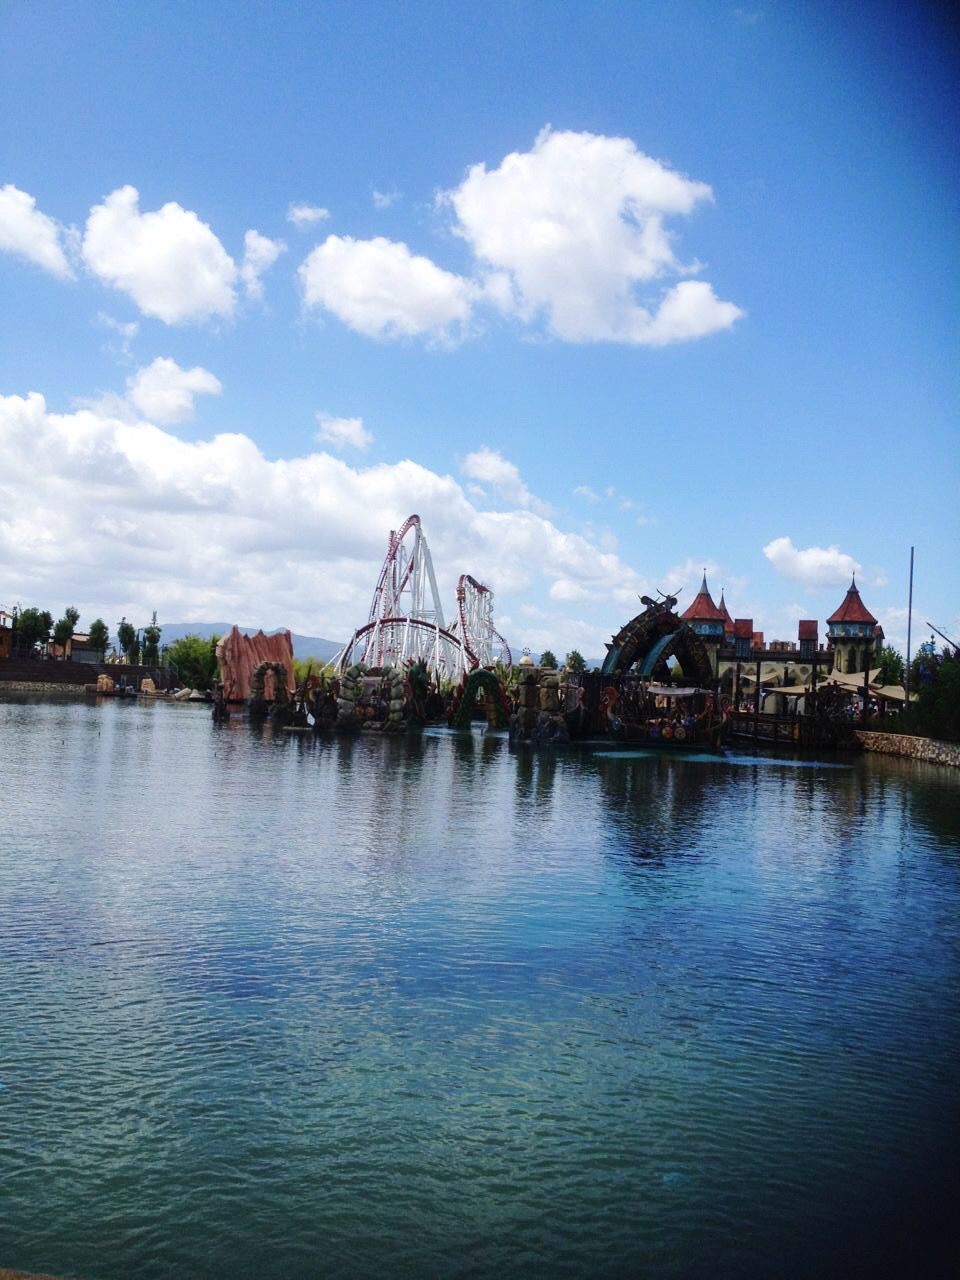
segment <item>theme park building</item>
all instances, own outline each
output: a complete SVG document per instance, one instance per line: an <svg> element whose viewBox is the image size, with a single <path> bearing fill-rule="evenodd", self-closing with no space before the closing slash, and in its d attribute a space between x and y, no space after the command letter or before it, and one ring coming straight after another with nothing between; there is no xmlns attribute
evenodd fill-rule
<svg viewBox="0 0 960 1280"><path fill-rule="evenodd" d="M795 686L808 684L815 664L821 676L829 675L831 671L852 674L875 667L883 641L883 632L876 619L863 604L854 579L842 603L827 620L827 643L820 643L818 623L815 619L799 619L797 641L774 640L766 644L763 632L754 631L753 619L731 618L722 593L719 606L713 602L704 573L699 593L681 616L700 637L709 656L714 675L724 684L732 683L738 664L745 679L756 678L756 664L760 662L760 684L776 686ZM753 666L752 676L747 663Z"/></svg>

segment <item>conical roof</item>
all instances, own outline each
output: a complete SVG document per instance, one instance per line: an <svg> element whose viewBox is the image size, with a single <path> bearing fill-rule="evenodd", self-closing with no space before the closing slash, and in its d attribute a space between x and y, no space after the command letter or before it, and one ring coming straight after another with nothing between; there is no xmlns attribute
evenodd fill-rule
<svg viewBox="0 0 960 1280"><path fill-rule="evenodd" d="M827 624L840 623L861 623L876 624L877 620L864 606L855 582L855 574L841 606L827 619Z"/></svg>
<svg viewBox="0 0 960 1280"><path fill-rule="evenodd" d="M719 610L727 624L731 627L733 626L733 620L726 606L724 596L724 592L722 588L721 594L721 598L719 606Z"/></svg>
<svg viewBox="0 0 960 1280"><path fill-rule="evenodd" d="M701 588L689 607L685 610L681 616L684 620L703 621L725 621L725 615L714 603L708 589L704 571Z"/></svg>

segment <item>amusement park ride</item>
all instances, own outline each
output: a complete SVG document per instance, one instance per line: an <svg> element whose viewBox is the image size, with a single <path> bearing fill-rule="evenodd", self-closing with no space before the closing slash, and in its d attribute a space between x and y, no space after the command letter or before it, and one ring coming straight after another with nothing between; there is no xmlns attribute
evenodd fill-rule
<svg viewBox="0 0 960 1280"><path fill-rule="evenodd" d="M513 660L507 643L494 626L492 591L467 573L460 576L456 593L456 617L450 626L446 625L429 548L418 515L410 515L398 531L390 531L386 553L367 618L333 660L336 670L341 673L357 662L372 668L384 668L412 662L424 662L431 673L457 683L472 670L501 661L509 668Z"/></svg>

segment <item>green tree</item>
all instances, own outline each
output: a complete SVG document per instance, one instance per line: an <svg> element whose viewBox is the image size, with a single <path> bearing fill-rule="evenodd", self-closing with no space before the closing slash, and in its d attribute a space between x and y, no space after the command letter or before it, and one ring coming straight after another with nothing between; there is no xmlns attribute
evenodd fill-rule
<svg viewBox="0 0 960 1280"><path fill-rule="evenodd" d="M33 651L37 643L49 640L53 622L52 615L48 612L31 607L15 613L13 626L16 647L21 651L29 653Z"/></svg>
<svg viewBox="0 0 960 1280"><path fill-rule="evenodd" d="M580 674L584 672L586 667L585 660L581 653L575 649L567 654L565 660L565 666L567 670L575 674Z"/></svg>
<svg viewBox="0 0 960 1280"><path fill-rule="evenodd" d="M91 647L98 651L102 660L105 651L109 643L109 631L106 624L101 618L97 618L91 623L89 631L89 639Z"/></svg>
<svg viewBox="0 0 960 1280"><path fill-rule="evenodd" d="M216 656L216 646L220 637L214 636L207 640L195 635L188 635L170 644L166 651L166 662L174 671L181 687L189 687L204 692L211 691L217 678L218 668Z"/></svg>
<svg viewBox="0 0 960 1280"><path fill-rule="evenodd" d="M539 665L543 668L551 670L556 670L557 666L557 659L553 652L548 649L541 654Z"/></svg>
<svg viewBox="0 0 960 1280"><path fill-rule="evenodd" d="M136 647L136 630L124 617L118 625L117 638L121 653L129 661L133 661L132 655Z"/></svg>
<svg viewBox="0 0 960 1280"><path fill-rule="evenodd" d="M515 665L508 668L502 660L498 658L493 665L493 672L505 689L512 689L517 681L519 673L519 668Z"/></svg>
<svg viewBox="0 0 960 1280"><path fill-rule="evenodd" d="M79 620L79 612L74 606L68 606L65 610L64 616L56 622L53 632L54 643L64 648L74 634L76 625Z"/></svg>
<svg viewBox="0 0 960 1280"><path fill-rule="evenodd" d="M904 661L902 655L895 649L885 646L880 652L876 660L880 671L879 681L883 685L893 685L902 684L904 675Z"/></svg>
<svg viewBox="0 0 960 1280"><path fill-rule="evenodd" d="M921 687L917 709L917 717L921 731L930 737L955 741L960 740L960 660L954 652L944 651L937 661L931 682Z"/></svg>
<svg viewBox="0 0 960 1280"><path fill-rule="evenodd" d="M143 664L149 666L159 666L159 646L162 628L157 625L157 617L155 610L150 625L143 630Z"/></svg>
<svg viewBox="0 0 960 1280"><path fill-rule="evenodd" d="M336 674L333 665L315 657L304 659L293 658L294 677L296 685L300 686L309 674L318 677L322 677L328 680Z"/></svg>

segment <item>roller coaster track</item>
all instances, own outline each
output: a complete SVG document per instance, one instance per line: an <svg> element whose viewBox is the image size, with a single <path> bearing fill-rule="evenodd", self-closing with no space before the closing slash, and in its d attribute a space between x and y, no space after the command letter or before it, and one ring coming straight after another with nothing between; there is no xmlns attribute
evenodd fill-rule
<svg viewBox="0 0 960 1280"><path fill-rule="evenodd" d="M512 665L509 646L493 625L493 591L468 574L459 576L456 597L456 619L450 627L446 625L429 548L418 515L413 514L395 531L390 532L387 550L373 594L367 622L358 628L333 661L340 672L356 661L375 668L422 659L430 670L457 682L473 668L490 665L498 659Z"/></svg>

